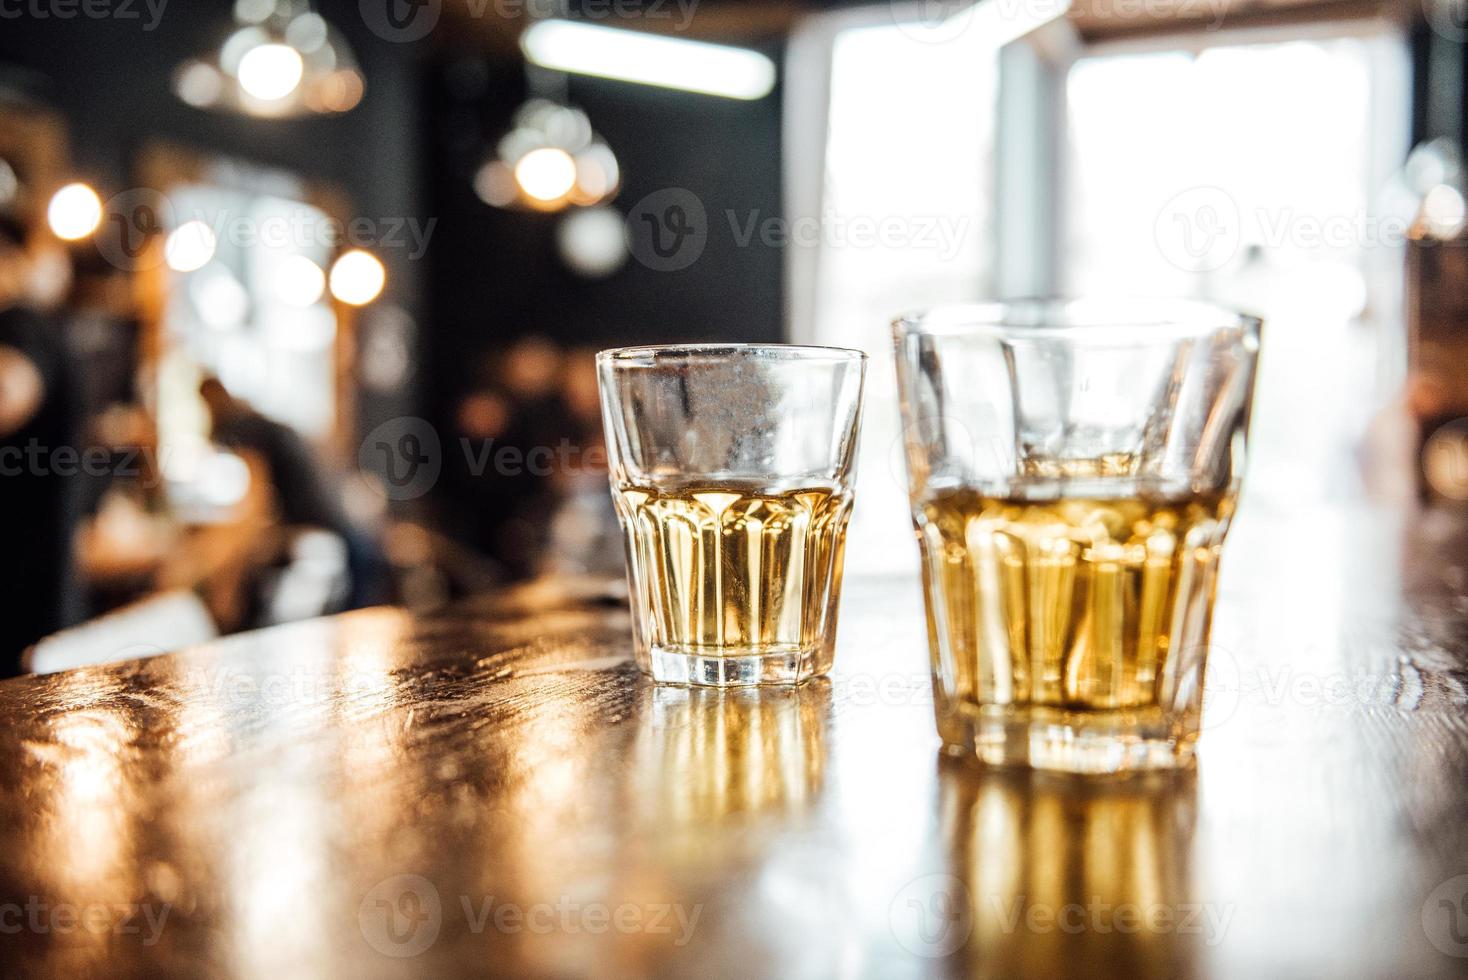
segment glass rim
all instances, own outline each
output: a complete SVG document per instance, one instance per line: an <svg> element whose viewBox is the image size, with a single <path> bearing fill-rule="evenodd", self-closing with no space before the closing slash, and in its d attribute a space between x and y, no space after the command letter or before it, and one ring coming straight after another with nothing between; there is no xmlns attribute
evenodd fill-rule
<svg viewBox="0 0 1468 980"><path fill-rule="evenodd" d="M799 361L817 363L861 363L868 359L867 353L857 349L831 346L771 343L710 343L639 345L607 349L597 352L596 359L597 364L631 368L651 367L670 362L723 361L736 356L761 357L773 360Z"/></svg>
<svg viewBox="0 0 1468 980"><path fill-rule="evenodd" d="M1200 337L1222 330L1239 329L1257 339L1263 320L1259 317L1207 301L1178 298L1150 297L1077 297L1055 296L944 305L901 314L892 320L894 335L1053 337L1142 342L1157 338Z"/></svg>

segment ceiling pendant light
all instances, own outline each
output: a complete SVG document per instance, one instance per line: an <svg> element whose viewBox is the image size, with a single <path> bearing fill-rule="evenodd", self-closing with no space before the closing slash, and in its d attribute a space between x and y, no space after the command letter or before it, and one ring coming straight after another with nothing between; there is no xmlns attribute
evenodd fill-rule
<svg viewBox="0 0 1468 980"><path fill-rule="evenodd" d="M178 98L192 106L232 111L265 118L282 118L346 112L357 105L364 94L364 81L348 44L305 0L236 0L233 29L217 50L183 62L174 73L173 86Z"/></svg>
<svg viewBox="0 0 1468 980"><path fill-rule="evenodd" d="M593 128L584 111L546 98L531 98L517 112L511 129L491 150L473 178L476 194L486 203L499 208L520 207L543 211L558 211L570 206L589 207L613 198L621 182L616 156Z"/></svg>

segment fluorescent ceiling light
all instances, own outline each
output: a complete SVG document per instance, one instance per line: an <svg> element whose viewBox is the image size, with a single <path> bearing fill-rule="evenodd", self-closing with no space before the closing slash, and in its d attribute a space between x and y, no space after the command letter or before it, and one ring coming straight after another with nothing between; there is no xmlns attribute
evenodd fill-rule
<svg viewBox="0 0 1468 980"><path fill-rule="evenodd" d="M762 98L772 90L776 77L776 65L767 56L752 50L661 36L638 31L552 19L538 22L526 30L521 38L522 49L530 61L543 67L568 72L751 101Z"/></svg>

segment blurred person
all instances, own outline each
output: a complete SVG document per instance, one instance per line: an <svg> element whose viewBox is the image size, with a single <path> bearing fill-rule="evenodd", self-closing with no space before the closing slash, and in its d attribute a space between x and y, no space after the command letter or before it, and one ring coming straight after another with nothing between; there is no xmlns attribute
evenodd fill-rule
<svg viewBox="0 0 1468 980"><path fill-rule="evenodd" d="M352 609L387 601L387 563L378 545L349 518L343 503L344 493L318 461L317 454L295 430L258 412L246 402L232 395L218 378L205 377L198 390L210 413L212 439L222 446L253 452L264 466L282 523L288 526L318 528L334 533L344 543L349 582L345 608Z"/></svg>
<svg viewBox="0 0 1468 980"><path fill-rule="evenodd" d="M524 465L506 468L499 474L511 499L504 522L497 535L501 556L516 577L529 578L543 570L551 540L551 524L559 502L554 480L560 446L575 431L560 387L565 357L560 347L544 337L533 335L518 341L507 350L501 368L502 383L511 403L510 419L502 442L519 453Z"/></svg>
<svg viewBox="0 0 1468 980"><path fill-rule="evenodd" d="M0 220L0 533L6 562L10 565L4 617L0 627L0 677L17 673L23 648L77 619L77 593L74 572L72 532L77 518L78 480L57 451L76 452L76 405L63 342L55 323L32 308L38 273L43 272L26 246L25 227L7 216Z"/></svg>
<svg viewBox="0 0 1468 980"><path fill-rule="evenodd" d="M509 574L509 567L502 561L498 534L514 504L514 496L508 481L500 479L487 464L483 470L476 465L446 467L443 476L453 501L453 513L443 528L462 544L495 564L497 575ZM465 449L466 462L476 454L487 461L494 449L499 447L510 425L512 408L507 397L490 388L475 388L462 396L454 408L454 422Z"/></svg>
<svg viewBox="0 0 1468 980"><path fill-rule="evenodd" d="M462 514L456 519L457 533L470 545L499 563L508 577L519 580L536 575L544 565L557 498L553 478L563 443L575 431L561 391L564 357L560 348L544 337L532 336L517 341L499 356L487 355L482 366L479 383L457 402L454 417L471 465L450 477L462 481L456 490Z"/></svg>
<svg viewBox="0 0 1468 980"><path fill-rule="evenodd" d="M602 422L595 348L580 348L567 353L561 387L566 406L578 429L577 438L584 445L599 443L602 438Z"/></svg>
<svg viewBox="0 0 1468 980"><path fill-rule="evenodd" d="M549 528L550 539L545 567L547 571L619 578L625 573L622 537L609 488L594 349L577 349L567 354L559 387L571 429L568 435L571 448L554 476L558 503Z"/></svg>

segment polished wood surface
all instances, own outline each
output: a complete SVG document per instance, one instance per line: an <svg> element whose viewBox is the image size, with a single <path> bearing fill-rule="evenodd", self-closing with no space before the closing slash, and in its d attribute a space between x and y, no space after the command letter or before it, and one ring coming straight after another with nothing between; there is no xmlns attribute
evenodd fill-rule
<svg viewBox="0 0 1468 980"><path fill-rule="evenodd" d="M1336 503L1286 510L1246 499L1225 559L1210 696L1196 774L1103 782L981 770L941 757L933 729L918 586L909 578L848 583L835 674L796 690L710 691L652 687L630 665L627 615L611 586L553 583L427 618L380 609L240 636L171 656L0 684L0 958L5 976L414 977L469 975L552 977L1452 977L1468 970L1468 543L1461 519Z"/></svg>

